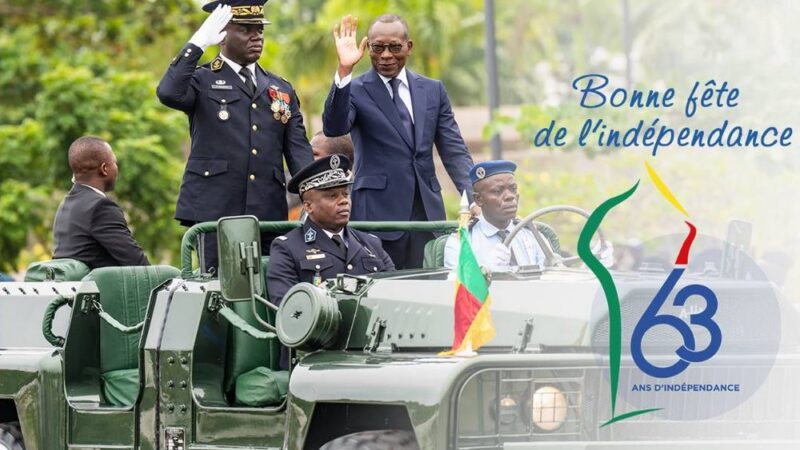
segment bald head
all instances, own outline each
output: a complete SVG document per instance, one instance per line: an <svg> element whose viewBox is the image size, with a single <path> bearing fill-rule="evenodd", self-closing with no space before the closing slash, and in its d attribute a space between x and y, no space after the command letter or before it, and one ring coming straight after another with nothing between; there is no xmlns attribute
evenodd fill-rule
<svg viewBox="0 0 800 450"><path fill-rule="evenodd" d="M116 158L109 143L99 137L91 136L85 136L79 138L72 143L68 152L68 161L74 177L75 182L90 185L105 192L113 190L116 181L117 173Z"/></svg>
<svg viewBox="0 0 800 450"><path fill-rule="evenodd" d="M310 142L312 148L314 159L318 159L335 154L343 154L351 161L353 161L353 145L352 140L349 134L336 137L326 137L323 132L317 132L313 137Z"/></svg>

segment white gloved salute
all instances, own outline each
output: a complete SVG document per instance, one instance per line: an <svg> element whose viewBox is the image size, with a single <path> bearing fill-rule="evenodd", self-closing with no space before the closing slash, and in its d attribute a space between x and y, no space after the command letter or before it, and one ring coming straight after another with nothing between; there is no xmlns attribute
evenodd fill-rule
<svg viewBox="0 0 800 450"><path fill-rule="evenodd" d="M491 253L488 262L491 270L505 270L509 268L511 257L511 249L504 244L500 243L501 244L496 244Z"/></svg>
<svg viewBox="0 0 800 450"><path fill-rule="evenodd" d="M190 43L195 45L205 51L210 46L218 44L223 40L227 33L224 29L233 16L230 5L220 5L211 13L189 41Z"/></svg>

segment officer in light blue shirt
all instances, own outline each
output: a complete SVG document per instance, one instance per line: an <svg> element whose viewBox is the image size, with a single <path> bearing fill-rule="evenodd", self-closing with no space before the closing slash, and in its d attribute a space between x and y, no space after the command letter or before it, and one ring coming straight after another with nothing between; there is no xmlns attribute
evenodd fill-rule
<svg viewBox="0 0 800 450"><path fill-rule="evenodd" d="M469 236L471 247L479 264L494 271L508 270L512 266L544 264L545 256L530 229L522 229L511 242L510 248L501 244L513 228L518 209L519 194L514 172L517 166L514 162L502 160L479 162L468 172L473 186L475 203L481 208L482 214L470 223ZM444 258L445 267L452 268L457 266L460 246L456 234L450 236L446 243Z"/></svg>

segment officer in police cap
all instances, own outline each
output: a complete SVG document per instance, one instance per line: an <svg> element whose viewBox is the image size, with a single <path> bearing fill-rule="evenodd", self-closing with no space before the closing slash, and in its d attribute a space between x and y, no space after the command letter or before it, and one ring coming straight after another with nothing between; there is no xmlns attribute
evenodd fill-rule
<svg viewBox="0 0 800 450"><path fill-rule="evenodd" d="M268 268L268 288L270 300L278 305L289 289L300 281L318 284L341 273L359 275L394 270L394 265L389 256L382 248L380 239L373 235L347 227L350 216L350 186L353 182L349 159L342 154L334 154L315 161L296 174L291 180L288 187L290 192L299 194L308 217L303 226L275 239L272 243Z"/></svg>
<svg viewBox="0 0 800 450"><path fill-rule="evenodd" d="M503 246L503 241L514 227L518 210L519 193L514 173L517 167L515 163L503 159L478 163L468 173L473 186L474 201L481 209L482 213L470 223L469 230L470 245L479 264L492 270L507 270L512 266L544 264L544 254L531 231L523 228L511 242L509 247ZM452 268L457 266L460 246L456 235L448 237L445 248L444 262L446 267Z"/></svg>
<svg viewBox="0 0 800 450"><path fill-rule="evenodd" d="M159 84L156 94L164 105L183 111L188 115L191 135L191 152L187 162L174 216L186 226L231 215L253 214L261 220L287 220L287 211L283 165L285 160L292 175L312 161L312 152L307 137L297 97L291 85L282 78L264 70L257 63L262 51L264 25L271 23L265 19L263 11L266 0L219 0L206 3L202 8L211 14L174 59ZM209 235L201 246L201 265L207 270L217 265L216 239ZM210 63L197 67L198 62L207 47L220 44L220 53ZM262 235L262 242L266 247L274 235Z"/></svg>

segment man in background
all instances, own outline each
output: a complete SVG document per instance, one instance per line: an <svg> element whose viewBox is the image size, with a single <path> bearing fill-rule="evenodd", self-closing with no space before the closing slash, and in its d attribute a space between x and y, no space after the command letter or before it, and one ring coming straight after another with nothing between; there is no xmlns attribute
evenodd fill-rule
<svg viewBox="0 0 800 450"><path fill-rule="evenodd" d="M326 136L320 131L313 136L310 142L312 149L313 156L315 160L335 154L341 154L346 156L349 161L353 161L353 146L352 141L349 135L340 136L331 138ZM289 220L304 220L307 216L303 210L302 204L298 195L291 193L287 193L287 199L289 206Z"/></svg>
<svg viewBox="0 0 800 450"><path fill-rule="evenodd" d="M54 238L54 259L69 258L84 262L90 269L109 266L132 266L149 265L149 261L131 233L122 210L107 194L114 189L118 174L117 160L110 145L102 139L94 136L84 136L73 142L69 149L68 158L74 181L73 186L58 208L53 226Z"/></svg>

